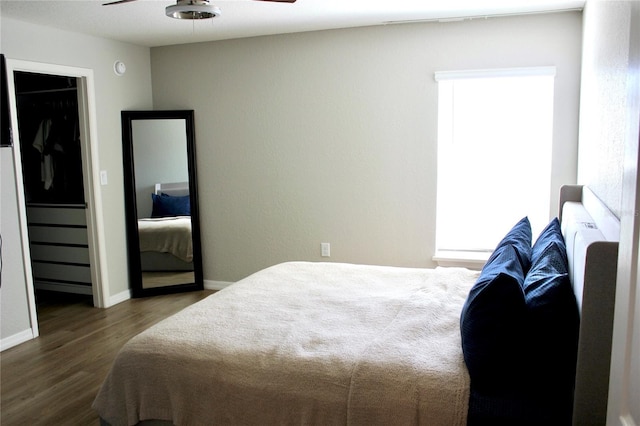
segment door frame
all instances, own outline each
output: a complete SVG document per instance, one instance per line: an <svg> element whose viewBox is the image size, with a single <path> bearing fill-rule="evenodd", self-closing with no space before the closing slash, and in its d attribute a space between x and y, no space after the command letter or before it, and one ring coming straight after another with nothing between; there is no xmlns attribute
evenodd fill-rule
<svg viewBox="0 0 640 426"><path fill-rule="evenodd" d="M18 208L23 258L25 265L25 277L33 337L39 336L36 308L36 304L27 226L26 201L24 196L21 152L17 113L17 103L15 90L14 71L26 72L73 77L77 78L78 100L78 109L81 143L83 175L86 207L88 241L91 270L93 302L95 307L106 307L105 295L108 295L106 265L107 266L102 201L99 175L98 146L94 74L92 69L28 61L6 58L10 110L14 144L13 154L18 198Z"/></svg>

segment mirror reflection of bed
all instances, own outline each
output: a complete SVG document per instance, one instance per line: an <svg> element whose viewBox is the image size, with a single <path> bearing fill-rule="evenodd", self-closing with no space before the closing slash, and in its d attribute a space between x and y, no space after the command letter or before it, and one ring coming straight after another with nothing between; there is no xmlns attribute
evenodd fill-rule
<svg viewBox="0 0 640 426"><path fill-rule="evenodd" d="M193 263L193 250L191 229L190 207L188 181L177 183L157 183L150 197L152 201L152 208L150 217L138 219L142 278L143 288L155 288L195 282L195 277Z"/></svg>

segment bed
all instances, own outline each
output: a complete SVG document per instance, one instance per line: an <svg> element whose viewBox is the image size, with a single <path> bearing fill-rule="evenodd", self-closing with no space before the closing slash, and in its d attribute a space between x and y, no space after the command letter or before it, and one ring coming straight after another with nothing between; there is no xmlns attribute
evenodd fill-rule
<svg viewBox="0 0 640 426"><path fill-rule="evenodd" d="M141 267L143 272L158 271L193 271L193 253L189 195L188 182L180 182L178 183L157 183L152 197L153 204L151 217L138 219L138 229L141 257Z"/></svg>
<svg viewBox="0 0 640 426"><path fill-rule="evenodd" d="M597 424L606 412L606 403L617 246L616 221L587 188L572 186L562 188L560 221L546 227L562 233L565 261L550 263L556 273L541 277L541 261L532 262L521 282L508 275L522 260L515 251L526 235L524 218L507 234L482 272L458 268L425 269L308 262L288 262L262 270L189 307L131 339L120 351L93 404L105 425L162 424L342 424L355 425L424 424L435 425L494 424L534 424L543 419L552 424ZM470 338L469 329L479 336L487 330L487 316L479 317L490 289L505 289L504 278L521 286L530 283L531 295L522 286L520 297L539 301L540 290L558 277L562 279L562 300L566 309L559 312L566 326L556 328L569 335L554 335L549 342L562 338L561 347L526 346L534 338L548 339L547 335L537 335L530 317L520 317L519 334L526 334L527 339L499 334L514 331L498 327L490 337ZM525 315L517 309L529 309L527 300L504 315ZM538 251L546 255L560 247L556 240ZM534 310L537 321L549 321L547 310ZM511 369L526 364L526 374L513 376ZM494 343L501 349L479 350L480 346ZM507 259L508 269L499 269L499 259ZM505 365L495 366L496 359L504 360ZM508 325L518 328L515 319Z"/></svg>

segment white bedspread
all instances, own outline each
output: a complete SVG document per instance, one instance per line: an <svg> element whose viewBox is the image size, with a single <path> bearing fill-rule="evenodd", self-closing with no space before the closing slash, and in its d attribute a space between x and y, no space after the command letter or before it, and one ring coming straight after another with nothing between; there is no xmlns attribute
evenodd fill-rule
<svg viewBox="0 0 640 426"><path fill-rule="evenodd" d="M193 252L191 226L191 218L188 216L179 216L175 217L138 219L138 228L141 252L152 251L172 254L185 262L192 262L193 258Z"/></svg>
<svg viewBox="0 0 640 426"><path fill-rule="evenodd" d="M99 414L114 426L132 424L145 419L171 420L177 425L265 425L269 424L368 425L466 425L469 391L469 379L461 351L459 317L466 295L479 273L460 268L414 269L325 263L290 262L267 268L191 306L133 338L120 352L94 403Z"/></svg>

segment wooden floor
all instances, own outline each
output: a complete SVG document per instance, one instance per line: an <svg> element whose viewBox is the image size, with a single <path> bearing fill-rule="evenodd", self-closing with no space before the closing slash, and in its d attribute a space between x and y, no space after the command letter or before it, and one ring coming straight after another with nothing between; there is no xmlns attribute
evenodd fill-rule
<svg viewBox="0 0 640 426"><path fill-rule="evenodd" d="M91 408L92 402L118 351L126 341L151 325L214 292L202 291L129 300L107 309L93 308L90 296L65 295L65 300L46 294L38 294L38 312L40 337L0 353L0 422L1 426L28 425L99 425L98 416Z"/></svg>

